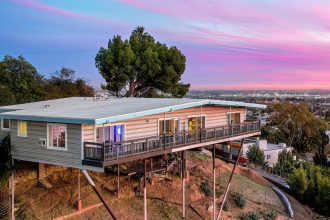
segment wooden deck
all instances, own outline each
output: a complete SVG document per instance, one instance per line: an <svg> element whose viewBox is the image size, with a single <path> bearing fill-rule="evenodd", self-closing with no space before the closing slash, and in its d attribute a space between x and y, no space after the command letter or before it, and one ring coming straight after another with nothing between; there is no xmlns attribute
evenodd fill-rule
<svg viewBox="0 0 330 220"><path fill-rule="evenodd" d="M227 125L213 128L199 129L193 132L184 131L173 134L169 134L124 141L113 143L106 143L84 142L84 157L83 164L93 166L103 167L108 165L130 161L143 158L156 156L175 151L179 151L182 149L189 149L219 143L243 136L245 137L259 134L260 128L260 121L256 122L247 122L231 126Z"/></svg>

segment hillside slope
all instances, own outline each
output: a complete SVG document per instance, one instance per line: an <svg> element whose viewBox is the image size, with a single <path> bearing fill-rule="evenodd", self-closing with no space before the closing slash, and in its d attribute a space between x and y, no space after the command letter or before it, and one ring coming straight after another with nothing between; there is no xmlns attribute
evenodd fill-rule
<svg viewBox="0 0 330 220"><path fill-rule="evenodd" d="M69 214L75 211L74 205L77 197L77 171L72 169L59 169L48 176L48 181L54 186L50 189L45 189L39 186L35 177L35 172L30 169L18 170L18 181L16 189L17 219L53 219L63 215ZM277 219L288 219L281 201L273 191L270 183L255 173L246 168L238 167L236 174L235 174L228 199L229 210L223 213L222 219L237 219L243 214L251 211L266 212L273 210L277 212ZM189 180L187 184L187 219L211 219L213 207L212 206L212 196L206 196L201 190L201 184L207 182L212 188L212 160L208 156L195 152L188 152L187 167L189 171ZM149 219L181 219L182 201L181 180L179 176L174 174L169 174L167 179L154 177L152 181L148 181L147 189L148 203L148 215ZM108 203L118 218L119 219L143 219L143 198L136 195L135 191L138 186L138 181L133 179L129 181L127 177L121 177L121 195L119 199L114 195L114 191L116 184L116 177L108 174L93 173L93 175L108 183L109 187L113 187L113 192L98 186L103 196L107 199ZM217 170L216 192L218 199L223 193L233 166L218 159L216 161ZM92 189L87 183L85 179L81 176L81 193L84 207L91 205L100 203ZM111 219L103 206L98 207L71 219ZM245 209L241 209L236 206L231 195L234 193L242 193L246 198L247 201ZM310 215L305 208L292 198L294 202L294 208L300 211L295 213L295 219L303 219ZM26 177L31 177L28 181Z"/></svg>

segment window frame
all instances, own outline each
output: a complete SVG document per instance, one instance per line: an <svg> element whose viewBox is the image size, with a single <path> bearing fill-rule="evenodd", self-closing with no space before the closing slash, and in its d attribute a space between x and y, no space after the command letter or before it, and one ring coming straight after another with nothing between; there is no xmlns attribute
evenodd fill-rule
<svg viewBox="0 0 330 220"><path fill-rule="evenodd" d="M10 123L10 119L8 119L2 118L1 121L1 130L4 131L10 131L10 126L11 128ZM8 120L9 122L9 128L5 128L3 127L4 123L4 120Z"/></svg>
<svg viewBox="0 0 330 220"><path fill-rule="evenodd" d="M28 125L27 121L19 120L17 122L17 136L20 137L28 137ZM21 122L25 123L26 125L26 134L24 135L20 134L20 130L19 127L21 126L19 126Z"/></svg>
<svg viewBox="0 0 330 220"><path fill-rule="evenodd" d="M169 118L158 118L157 123L157 132L158 136L162 134L160 134L160 128L159 130L160 126L159 128L161 122L163 121L170 120L174 120L174 124L176 125L176 121L178 121L178 129L177 127L178 133L181 132L181 118L179 117L171 117ZM174 134L176 133L175 131Z"/></svg>
<svg viewBox="0 0 330 220"><path fill-rule="evenodd" d="M231 112L227 112L227 116L226 121L227 119L227 125L238 125L236 124L231 123L233 122L229 122L228 117L230 115L231 115L230 118L233 119L232 115L235 114L239 114L239 123L237 124L241 124L242 122L241 118L242 120L242 114L241 113L243 112L239 111L233 111Z"/></svg>
<svg viewBox="0 0 330 220"><path fill-rule="evenodd" d="M68 131L67 133L67 124L57 123L47 123L47 149L54 150L62 151L66 151L68 150L67 135ZM63 126L65 130L65 147L60 147L50 146L49 142L50 142L49 132L50 130L50 126Z"/></svg>
<svg viewBox="0 0 330 220"><path fill-rule="evenodd" d="M207 128L206 124L207 126L207 119L206 114L202 114L198 115L188 115L186 118L186 124L185 128L186 126L186 131L189 131L189 119L192 118L198 118L196 117L200 118L202 117L206 118L204 120L204 128L202 129L206 129Z"/></svg>
<svg viewBox="0 0 330 220"><path fill-rule="evenodd" d="M126 129L126 123L108 123L110 124L98 125L94 125L94 129L93 127L94 132L93 136L95 144L96 143L98 143L97 140L98 139L97 136L97 129L100 128L111 126L122 126L123 131L122 132L122 141L125 141L126 139L126 132L125 127ZM103 142L104 141L100 142L103 143Z"/></svg>

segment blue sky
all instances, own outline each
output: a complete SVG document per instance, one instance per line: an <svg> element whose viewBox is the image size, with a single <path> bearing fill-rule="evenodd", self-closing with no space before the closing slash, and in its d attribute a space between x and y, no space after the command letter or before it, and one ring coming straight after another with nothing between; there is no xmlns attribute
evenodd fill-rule
<svg viewBox="0 0 330 220"><path fill-rule="evenodd" d="M6 54L16 56L22 53L43 75L51 74L63 66L75 69L78 76L88 79L96 88L104 81L95 67L94 59L99 47L107 45L108 39L119 33L125 39L136 26L141 25L158 40L170 46L175 45L186 55L187 61L183 81L191 83L193 88L200 89L316 89L330 89L330 2L325 0L293 0L289 1L279 0L239 0L227 1L205 0L168 1L120 0L116 1L106 0L95 1L61 0L54 1L24 0L2 0L0 10L0 59Z"/></svg>

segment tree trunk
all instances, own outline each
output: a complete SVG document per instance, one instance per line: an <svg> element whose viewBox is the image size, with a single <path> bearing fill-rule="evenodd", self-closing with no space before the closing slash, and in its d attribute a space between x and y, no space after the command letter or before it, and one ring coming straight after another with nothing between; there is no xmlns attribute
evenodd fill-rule
<svg viewBox="0 0 330 220"><path fill-rule="evenodd" d="M135 95L135 90L137 82L134 80L130 80L129 85L129 95L130 97L134 97Z"/></svg>

